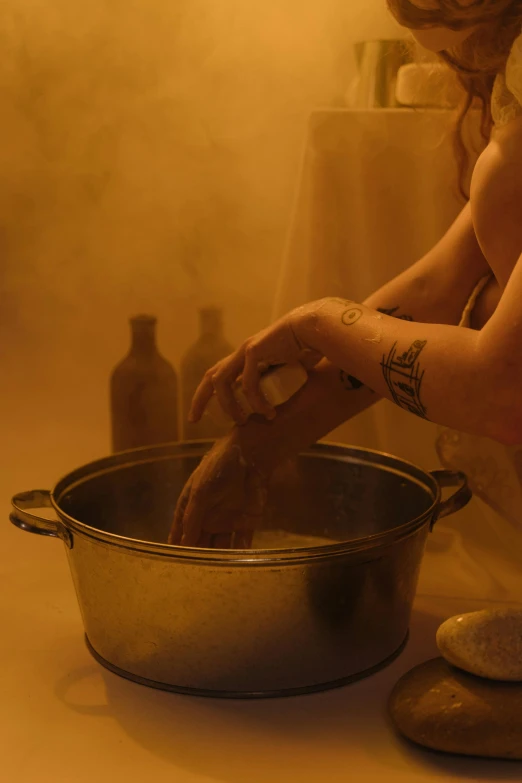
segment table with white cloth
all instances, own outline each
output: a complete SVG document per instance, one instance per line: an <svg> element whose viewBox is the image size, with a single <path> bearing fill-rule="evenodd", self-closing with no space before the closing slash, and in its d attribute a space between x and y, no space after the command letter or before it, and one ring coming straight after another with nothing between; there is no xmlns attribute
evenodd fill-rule
<svg viewBox="0 0 522 783"><path fill-rule="evenodd" d="M291 223L274 306L274 318L301 304L328 296L342 296L359 302L419 259L442 237L462 208L453 144L454 112L442 110L378 109L360 110L332 109L315 111L310 118ZM433 594L490 595L492 590L499 598L522 593L522 578L518 564L511 559L510 552L514 550L513 531L495 512L475 498L467 509L437 525L437 536L430 540L420 590ZM384 400L329 435L327 439L395 454L428 470L440 466L436 450L437 427L406 412ZM439 559L430 569L431 551L446 550L445 568L441 570ZM387 303L389 307L401 306L401 301ZM456 578L448 583L448 571ZM522 530L517 542L522 546Z"/></svg>

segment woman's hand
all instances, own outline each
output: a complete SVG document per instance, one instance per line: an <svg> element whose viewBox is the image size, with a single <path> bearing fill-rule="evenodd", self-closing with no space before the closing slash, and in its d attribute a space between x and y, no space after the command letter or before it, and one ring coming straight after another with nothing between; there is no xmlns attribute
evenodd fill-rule
<svg viewBox="0 0 522 783"><path fill-rule="evenodd" d="M303 341L302 334L305 324L309 327L311 319L325 303L315 302L294 310L279 320L273 325L247 340L237 351L217 364L207 372L194 397L189 419L194 422L198 422L214 393L222 408L237 424L245 423L245 416L235 399L233 393L233 386L240 378L245 395L253 411L271 420L276 416L275 410L262 395L259 384L262 374L270 367L301 362L307 369L314 367L324 357Z"/></svg>
<svg viewBox="0 0 522 783"><path fill-rule="evenodd" d="M268 476L246 462L232 435L218 442L204 458L187 483L179 499L168 543L185 546L222 549L250 549L254 530L260 525L266 504Z"/></svg>

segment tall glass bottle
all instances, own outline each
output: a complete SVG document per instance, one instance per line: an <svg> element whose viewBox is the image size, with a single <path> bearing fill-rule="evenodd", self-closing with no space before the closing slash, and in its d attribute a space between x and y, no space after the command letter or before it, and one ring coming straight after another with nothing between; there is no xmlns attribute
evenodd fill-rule
<svg viewBox="0 0 522 783"><path fill-rule="evenodd" d="M163 443L177 441L179 437L178 418L178 382L176 372L170 363L159 353L156 343L156 317L147 315L130 318L131 334L131 345L129 353L115 368L112 374L110 384L112 435L112 447L114 452Z"/></svg>
<svg viewBox="0 0 522 783"><path fill-rule="evenodd" d="M198 339L189 349L181 361L182 408L183 436L184 440L199 439L214 439L223 436L231 427L226 421L221 423L213 421L210 417L204 416L202 420L196 424L188 423L188 416L193 396L206 371L235 350L226 339L224 335L223 313L221 309L214 307L209 307L200 310L199 315L200 333Z"/></svg>

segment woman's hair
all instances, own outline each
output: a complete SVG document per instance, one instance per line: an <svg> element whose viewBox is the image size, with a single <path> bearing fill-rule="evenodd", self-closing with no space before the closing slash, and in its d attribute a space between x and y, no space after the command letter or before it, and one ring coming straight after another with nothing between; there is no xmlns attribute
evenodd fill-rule
<svg viewBox="0 0 522 783"><path fill-rule="evenodd" d="M458 114L455 142L455 149L459 165L461 193L468 199L465 184L468 178L470 158L468 147L464 139L464 127L466 118L471 108L478 106L482 113L481 131L485 142L489 140L493 124L491 109L491 99L496 76L504 71L513 43L522 31L522 0L387 0L390 10L400 24L413 30L435 27L445 27L457 31L476 27L473 33L457 48L439 53L439 57L457 73L458 79L466 93Z"/></svg>

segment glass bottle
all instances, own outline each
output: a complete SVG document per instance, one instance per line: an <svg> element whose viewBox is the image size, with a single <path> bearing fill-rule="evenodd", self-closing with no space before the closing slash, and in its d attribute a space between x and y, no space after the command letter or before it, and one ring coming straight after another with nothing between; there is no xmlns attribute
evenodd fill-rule
<svg viewBox="0 0 522 783"><path fill-rule="evenodd" d="M214 421L208 416L204 416L200 422L194 424L187 422L193 396L205 373L218 362L233 352L234 348L228 342L224 335L223 313L221 309L214 307L209 307L199 310L200 333L196 342L191 346L182 359L181 371L183 436L184 440L203 439L214 439L225 435L230 429L230 424L225 421Z"/></svg>
<svg viewBox="0 0 522 783"><path fill-rule="evenodd" d="M147 314L130 318L131 334L131 345L129 353L115 368L112 374L110 384L112 435L112 447L114 452L163 443L177 441L179 436L178 421L178 382L176 372L170 363L159 353L156 343L156 318Z"/></svg>

